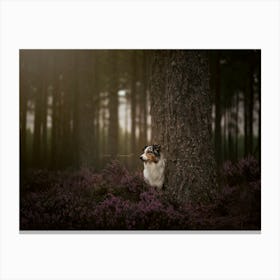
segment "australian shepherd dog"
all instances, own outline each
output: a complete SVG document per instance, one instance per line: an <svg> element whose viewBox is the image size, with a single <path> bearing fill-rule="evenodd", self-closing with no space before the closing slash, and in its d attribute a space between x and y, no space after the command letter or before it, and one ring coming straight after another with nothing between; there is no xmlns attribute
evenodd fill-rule
<svg viewBox="0 0 280 280"><path fill-rule="evenodd" d="M163 156L160 145L150 145L152 146L147 146L143 149L143 153L140 157L140 158L144 163L144 169L143 173L145 182L154 187L159 188L157 189L162 189L164 182L164 177L165 165L166 161Z"/></svg>

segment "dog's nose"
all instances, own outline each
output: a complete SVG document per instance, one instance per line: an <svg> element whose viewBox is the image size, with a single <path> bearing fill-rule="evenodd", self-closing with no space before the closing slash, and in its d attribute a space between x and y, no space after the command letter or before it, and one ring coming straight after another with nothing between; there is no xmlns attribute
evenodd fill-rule
<svg viewBox="0 0 280 280"><path fill-rule="evenodd" d="M142 160L143 160L143 156L138 157Z"/></svg>

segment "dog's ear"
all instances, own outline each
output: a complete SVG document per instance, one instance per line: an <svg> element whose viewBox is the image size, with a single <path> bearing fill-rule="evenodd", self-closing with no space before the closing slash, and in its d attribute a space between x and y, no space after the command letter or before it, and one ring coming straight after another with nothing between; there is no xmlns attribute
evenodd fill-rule
<svg viewBox="0 0 280 280"><path fill-rule="evenodd" d="M157 144L155 144L154 143L153 148L159 151L161 150L161 146Z"/></svg>
<svg viewBox="0 0 280 280"><path fill-rule="evenodd" d="M153 145L153 150L155 151L157 155L159 155L161 150L161 146L156 144Z"/></svg>

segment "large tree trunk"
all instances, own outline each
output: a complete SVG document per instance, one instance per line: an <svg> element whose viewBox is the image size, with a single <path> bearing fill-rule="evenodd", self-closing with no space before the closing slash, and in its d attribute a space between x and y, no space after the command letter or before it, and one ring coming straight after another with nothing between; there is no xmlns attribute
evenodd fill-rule
<svg viewBox="0 0 280 280"><path fill-rule="evenodd" d="M183 197L191 201L210 201L214 196L216 185L216 169L214 157L214 151L210 137L211 133L211 108L209 82L209 77L208 60L204 51L161 51L154 53L153 58L151 92L151 104L152 128L155 136L153 140L162 145L167 162L165 187L175 193L179 197Z"/></svg>

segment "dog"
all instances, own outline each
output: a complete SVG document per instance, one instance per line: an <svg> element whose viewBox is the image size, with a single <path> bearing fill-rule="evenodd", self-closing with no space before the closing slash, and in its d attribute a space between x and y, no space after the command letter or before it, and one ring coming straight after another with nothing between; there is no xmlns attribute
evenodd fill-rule
<svg viewBox="0 0 280 280"><path fill-rule="evenodd" d="M153 144L155 145L145 146L143 150L143 154L140 157L144 164L144 169L143 173L145 182L149 184L151 186L161 189L163 188L164 180L164 174L165 170L166 160L161 152L161 146L159 145Z"/></svg>

